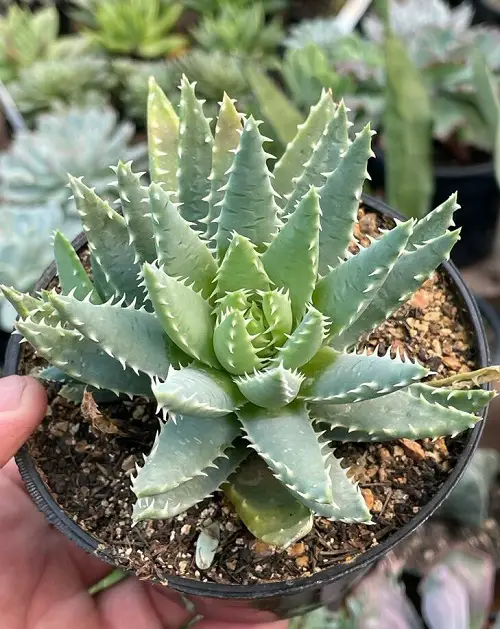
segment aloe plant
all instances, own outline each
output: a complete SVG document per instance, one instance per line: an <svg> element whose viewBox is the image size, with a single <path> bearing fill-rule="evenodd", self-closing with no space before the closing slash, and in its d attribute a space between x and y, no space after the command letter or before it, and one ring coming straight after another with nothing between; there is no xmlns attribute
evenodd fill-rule
<svg viewBox="0 0 500 629"><path fill-rule="evenodd" d="M360 491L336 455L332 441L381 441L400 437L419 438L461 433L479 421L476 414L494 394L481 389L462 390L420 382L430 371L410 358L355 351L359 339L394 312L448 256L460 233L448 230L457 207L455 195L420 222L399 222L355 255L349 254L373 133L368 125L351 142L346 108L324 93L271 173L258 121L240 115L229 96L222 100L214 136L192 83L182 78L179 115L152 79L148 102L148 131L151 184L146 185L128 162L114 167L122 214L114 210L79 178L70 177L70 184L92 257L93 281L66 238L56 233L54 250L62 294L48 290L35 297L3 287L4 293L21 315L16 328L39 353L68 378L98 389L155 399L166 421L131 485L138 499L133 512L133 521L174 517L221 487L246 525L259 539L284 547L310 531L314 514L347 522L371 522L371 517Z"/></svg>

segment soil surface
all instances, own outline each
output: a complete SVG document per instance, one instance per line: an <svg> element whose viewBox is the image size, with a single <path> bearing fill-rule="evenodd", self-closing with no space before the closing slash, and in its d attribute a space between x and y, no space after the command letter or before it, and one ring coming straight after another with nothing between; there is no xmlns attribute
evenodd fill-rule
<svg viewBox="0 0 500 629"><path fill-rule="evenodd" d="M131 514L134 497L130 488L130 478L143 454L149 452L158 426L153 403L139 398L106 406L105 412L114 422L89 423L77 406L58 395L58 384L48 388L50 406L47 418L29 443L30 450L46 482L60 506L84 529L101 541L109 554L114 554L119 565L143 578L156 578L165 583L172 574L210 582L244 584L304 577L335 565L352 561L360 554L381 542L414 517L435 494L453 468L466 440L466 434L453 438L418 441L402 440L380 444L338 444L337 452L360 485L374 520L373 526L340 523L317 517L312 531L306 538L284 551L255 540L234 513L231 506L220 492L172 520L143 522L131 529ZM411 299L362 343L383 352L390 346L394 352L403 350L442 376L470 370L476 366L468 318L441 274L435 273ZM201 527L214 521L222 522L221 542L212 567L203 573L197 569L194 560L194 545ZM365 213L361 208L355 234L366 247L369 243L366 234L377 235L383 222L376 213ZM30 373L46 364L25 345L21 371Z"/></svg>

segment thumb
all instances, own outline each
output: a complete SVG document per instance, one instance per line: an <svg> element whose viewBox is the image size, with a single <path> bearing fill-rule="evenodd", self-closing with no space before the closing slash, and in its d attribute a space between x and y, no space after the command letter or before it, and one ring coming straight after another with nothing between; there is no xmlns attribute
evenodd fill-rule
<svg viewBox="0 0 500 629"><path fill-rule="evenodd" d="M43 419L47 405L45 390L35 379L29 377L13 375L0 380L0 468L7 463Z"/></svg>

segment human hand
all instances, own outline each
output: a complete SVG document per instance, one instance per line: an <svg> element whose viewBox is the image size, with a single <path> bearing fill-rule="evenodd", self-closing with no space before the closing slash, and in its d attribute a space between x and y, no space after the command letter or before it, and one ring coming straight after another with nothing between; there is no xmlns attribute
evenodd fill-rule
<svg viewBox="0 0 500 629"><path fill-rule="evenodd" d="M25 490L12 456L43 419L47 403L44 389L36 380L27 377L11 376L0 380L0 629L182 629L193 616L179 603L170 599L167 589L129 578L93 598L87 590L111 571L108 565L83 551L52 527L34 505ZM195 629L286 629L287 622L275 622L257 625L241 624L241 615L236 611L237 621L230 619L224 622L201 620L194 625ZM215 600L214 607L221 604Z"/></svg>

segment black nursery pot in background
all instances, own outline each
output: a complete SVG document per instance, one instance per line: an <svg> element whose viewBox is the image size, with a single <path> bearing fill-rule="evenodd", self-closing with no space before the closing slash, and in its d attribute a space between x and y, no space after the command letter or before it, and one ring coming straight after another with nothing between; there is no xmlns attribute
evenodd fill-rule
<svg viewBox="0 0 500 629"><path fill-rule="evenodd" d="M348 564L337 565L310 576L294 580L246 585L232 585L202 582L178 576L168 577L168 588L157 584L165 596L179 601L188 601L193 614L198 613L210 620L254 624L270 622L299 615L323 605L328 604L332 609L339 608L347 592L371 567L426 520L448 496L462 475L472 456L481 436L483 422L479 422L468 434L461 454L454 468L439 490L428 503L423 506L411 521ZM38 508L57 529L84 550L117 567L109 551L94 537L83 529L57 504L39 472L26 444L15 457L28 492ZM480 314L473 297L453 264L447 262L443 266L449 281L449 285L466 313L471 327L473 348L479 368L488 365L488 348ZM13 335L8 346L5 364L5 375L17 373L21 357L20 335ZM363 197L364 204L368 209L394 217L401 218L382 203L370 197ZM56 274L54 262L47 270L37 285L37 289L46 288ZM83 233L73 243L76 250L80 250L86 243Z"/></svg>
<svg viewBox="0 0 500 629"><path fill-rule="evenodd" d="M461 237L452 250L451 257L454 263L461 268L470 266L489 256L494 246L500 201L500 192L494 175L494 165L491 161L486 163L463 166L436 166L434 170L435 176L432 208L441 204L454 192L458 192L458 199L461 209L455 213L454 220L457 226L462 228ZM384 154L377 146L375 150L376 157L369 161L368 170L372 179L373 187L377 190L384 190L385 163Z"/></svg>

